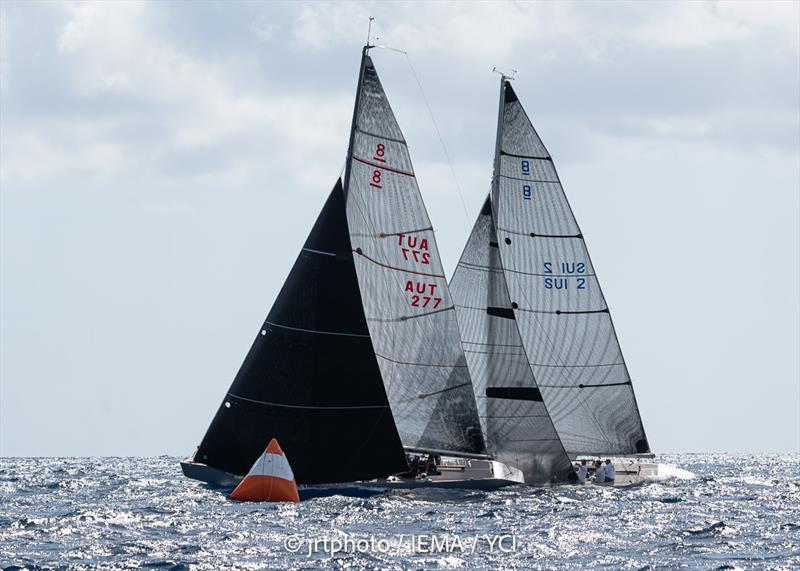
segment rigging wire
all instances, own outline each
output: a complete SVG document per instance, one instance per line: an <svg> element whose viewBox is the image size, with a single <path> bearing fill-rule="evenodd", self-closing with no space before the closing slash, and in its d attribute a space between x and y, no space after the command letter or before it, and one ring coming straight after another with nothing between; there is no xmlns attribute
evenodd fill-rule
<svg viewBox="0 0 800 571"><path fill-rule="evenodd" d="M436 132L450 171L453 178L460 201L468 224L472 223L470 217L463 195L461 187L454 168L448 151L431 106L421 83L411 60L407 52L403 52L417 84L419 88Z"/></svg>
<svg viewBox="0 0 800 571"><path fill-rule="evenodd" d="M390 50L404 55L417 85L419 89L436 133L445 158L455 185L464 214L468 224L471 224L471 219L469 213L458 178L449 153L431 105L414 66L409 55L406 51L384 45L375 45L374 48L378 48Z"/></svg>

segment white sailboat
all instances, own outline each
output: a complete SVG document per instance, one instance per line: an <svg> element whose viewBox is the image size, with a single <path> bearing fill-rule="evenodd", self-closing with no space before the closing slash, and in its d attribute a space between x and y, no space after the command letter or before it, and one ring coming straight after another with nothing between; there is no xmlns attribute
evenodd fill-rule
<svg viewBox="0 0 800 571"><path fill-rule="evenodd" d="M615 485L624 485L657 475L658 465L647 460L653 457L646 437L631 382L608 309L580 229L570 207L551 158L516 95L507 76L501 76L493 185L469 238L450 285L459 317L468 365L473 381L488 452L495 458L521 469L528 484L544 484L576 481L571 462L580 459L613 459L616 470Z"/></svg>
<svg viewBox="0 0 800 571"><path fill-rule="evenodd" d="M292 270L193 458L181 464L186 477L223 485L234 485L242 478L270 440L275 437L286 454L301 489L347 485L386 488L427 486L493 488L523 482L521 470L490 457L487 453L453 303L431 225L420 194L408 149L368 52L370 45L363 48L344 181L337 181Z"/></svg>

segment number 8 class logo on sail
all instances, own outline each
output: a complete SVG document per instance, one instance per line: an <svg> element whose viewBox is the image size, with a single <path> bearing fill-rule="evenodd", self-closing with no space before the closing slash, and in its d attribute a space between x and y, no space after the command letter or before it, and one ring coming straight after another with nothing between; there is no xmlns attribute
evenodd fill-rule
<svg viewBox="0 0 800 571"><path fill-rule="evenodd" d="M369 185L375 188L381 189L384 187L380 184L382 181L382 172L379 168L375 168L372 173L372 181ZM378 143L376 147L375 153L372 159L379 162L383 163L387 162L385 158L383 158L385 154L385 145Z"/></svg>
<svg viewBox="0 0 800 571"><path fill-rule="evenodd" d="M521 175L529 177L531 173L530 166L530 161L522 159L520 165ZM523 200L531 200L532 196L532 190L530 184L524 184L522 187Z"/></svg>

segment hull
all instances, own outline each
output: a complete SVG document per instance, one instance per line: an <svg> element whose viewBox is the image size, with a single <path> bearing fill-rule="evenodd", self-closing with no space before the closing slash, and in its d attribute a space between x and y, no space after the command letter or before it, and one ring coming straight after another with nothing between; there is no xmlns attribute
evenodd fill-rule
<svg viewBox="0 0 800 571"><path fill-rule="evenodd" d="M336 494L355 495L372 495L390 490L445 489L494 490L505 487L524 484L521 472L498 461L457 458L446 458L439 468L440 474L413 478L394 476L388 478L346 483L303 485L298 486L302 499ZM659 480L666 475L660 473L659 464L638 459L618 458L612 460L616 468L616 475L614 483L592 484L591 479L583 485L600 485L608 487L627 487L637 485L649 480ZM234 489L243 477L199 463L188 460L180 463L183 473L186 477L225 489Z"/></svg>
<svg viewBox="0 0 800 571"><path fill-rule="evenodd" d="M438 468L438 474L413 477L391 476L386 478L348 483L298 485L302 496L306 497L330 493L346 493L350 490L377 493L394 489L412 489L429 488L491 490L524 483L523 475L519 470L494 460L459 458L445 458ZM186 477L224 488L235 488L243 477L199 463L187 460L180 463L183 473Z"/></svg>

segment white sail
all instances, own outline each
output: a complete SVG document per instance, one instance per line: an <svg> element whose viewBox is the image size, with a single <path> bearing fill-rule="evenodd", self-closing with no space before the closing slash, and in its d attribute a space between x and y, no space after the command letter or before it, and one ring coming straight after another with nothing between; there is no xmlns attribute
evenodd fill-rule
<svg viewBox="0 0 800 571"><path fill-rule="evenodd" d="M461 343L453 304L436 244L433 229L420 194L407 146L387 99L370 57L365 53L356 104L351 149L345 177L346 210L350 235L365 314L394 419L403 444L410 447L477 453L485 451L471 382Z"/></svg>
<svg viewBox="0 0 800 571"><path fill-rule="evenodd" d="M508 82L504 80L501 107L502 128L499 138L499 152L492 195L500 256L516 320L533 374L561 439L569 454L624 454L647 453L649 449L630 379L616 336L609 312L586 247L584 238L568 203L551 158Z"/></svg>
<svg viewBox="0 0 800 571"><path fill-rule="evenodd" d="M544 484L570 481L572 466L549 416L531 370L514 316L500 259L490 201L488 197L475 224L451 282L451 291L456 304L467 360L475 389L476 399L489 453L494 457L521 470L527 484Z"/></svg>

